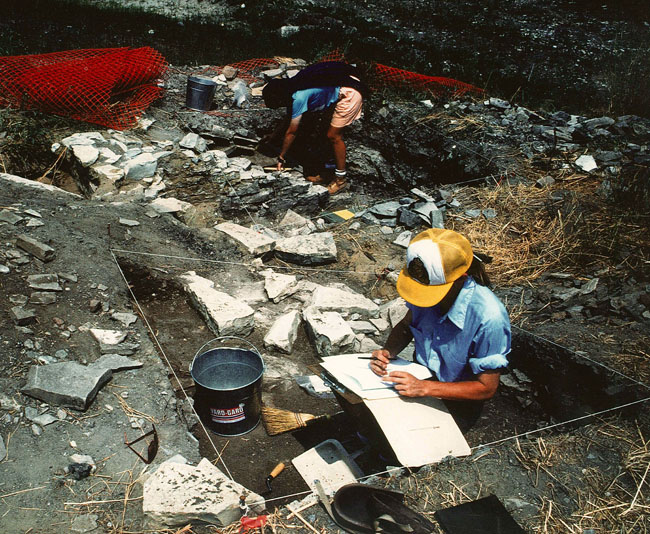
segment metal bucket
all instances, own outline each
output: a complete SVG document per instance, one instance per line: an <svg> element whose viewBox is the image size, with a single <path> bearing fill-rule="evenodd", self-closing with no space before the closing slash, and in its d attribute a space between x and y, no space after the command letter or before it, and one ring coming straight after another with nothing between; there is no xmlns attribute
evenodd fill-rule
<svg viewBox="0 0 650 534"><path fill-rule="evenodd" d="M209 111L216 89L216 82L209 78L194 76L188 77L186 95L186 107L193 110L204 111Z"/></svg>
<svg viewBox="0 0 650 534"><path fill-rule="evenodd" d="M204 425L216 434L224 436L238 436L251 431L258 425L261 415L261 391L262 379L265 367L262 357L254 346L244 339L232 336L216 338L203 345L196 353L189 369L196 386L194 400L194 406ZM218 347L204 351L209 344L222 343L227 340L248 343L253 350L235 347Z"/></svg>

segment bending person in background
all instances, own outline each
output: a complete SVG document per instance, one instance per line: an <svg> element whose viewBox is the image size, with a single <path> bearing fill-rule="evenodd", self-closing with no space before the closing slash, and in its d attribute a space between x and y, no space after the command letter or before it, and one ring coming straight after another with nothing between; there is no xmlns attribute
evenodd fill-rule
<svg viewBox="0 0 650 534"><path fill-rule="evenodd" d="M466 430L474 424L480 415L484 401L494 396L498 388L501 371L507 370L511 339L510 322L503 304L485 284L488 283L480 261L474 257L469 240L454 231L442 229L429 229L417 235L410 243L407 249L406 265L400 274L397 283L398 293L407 301L408 313L392 330L383 348L372 353L371 369L385 380L393 383L397 392L404 397L437 397L444 400L462 430ZM387 366L412 340L415 344L415 360L431 369L435 377L427 380L420 380L403 371L387 372Z"/></svg>

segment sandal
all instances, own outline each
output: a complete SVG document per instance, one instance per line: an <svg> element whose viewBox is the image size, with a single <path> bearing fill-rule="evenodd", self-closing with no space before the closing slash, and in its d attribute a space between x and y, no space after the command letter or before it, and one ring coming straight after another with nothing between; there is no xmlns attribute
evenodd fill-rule
<svg viewBox="0 0 650 534"><path fill-rule="evenodd" d="M328 190L330 195L335 195L348 188L349 186L348 182L344 179L340 180L337 179L328 185Z"/></svg>

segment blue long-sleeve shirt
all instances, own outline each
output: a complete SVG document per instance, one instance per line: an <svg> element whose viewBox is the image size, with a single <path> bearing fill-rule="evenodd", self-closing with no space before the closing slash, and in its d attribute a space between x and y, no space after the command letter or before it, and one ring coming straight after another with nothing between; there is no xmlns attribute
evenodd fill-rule
<svg viewBox="0 0 650 534"><path fill-rule="evenodd" d="M416 361L430 368L441 382L454 382L472 379L476 375L489 370L506 369L508 362L506 355L510 352L511 342L511 334L509 317L503 305L490 289L475 282L469 275L455 301L447 313L441 315L438 306L423 308L407 303L412 315L410 327L413 334L416 350Z"/></svg>

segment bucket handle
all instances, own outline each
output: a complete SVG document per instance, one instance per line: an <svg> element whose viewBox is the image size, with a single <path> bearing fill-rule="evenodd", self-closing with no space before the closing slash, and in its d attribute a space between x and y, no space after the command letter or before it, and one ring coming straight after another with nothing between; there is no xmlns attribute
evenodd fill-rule
<svg viewBox="0 0 650 534"><path fill-rule="evenodd" d="M219 336L221 337L214 338L202 345L195 354L191 363L190 362L189 371L191 374L193 367L194 363L198 355L202 353L203 349L212 343L219 341L226 340L233 340L242 341L249 345L258 356L262 358L257 348L249 341L243 338L236 336Z"/></svg>

